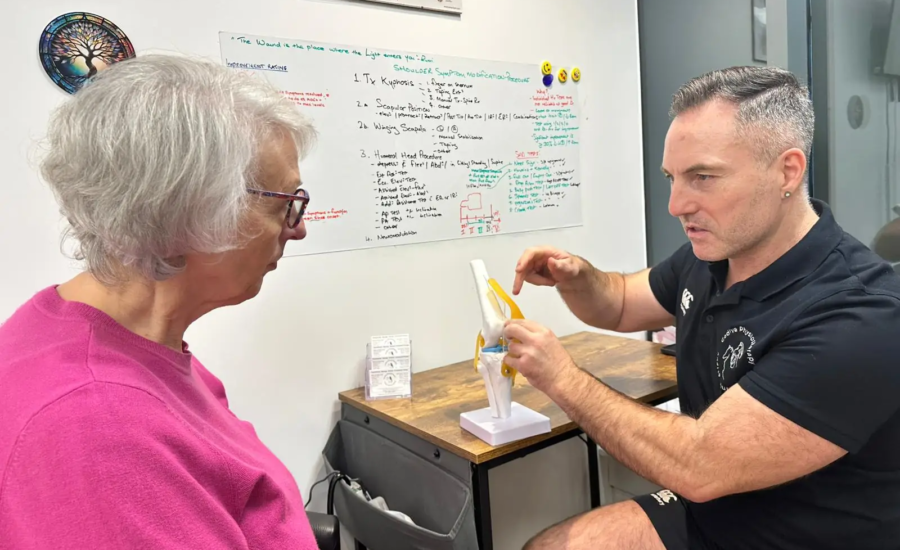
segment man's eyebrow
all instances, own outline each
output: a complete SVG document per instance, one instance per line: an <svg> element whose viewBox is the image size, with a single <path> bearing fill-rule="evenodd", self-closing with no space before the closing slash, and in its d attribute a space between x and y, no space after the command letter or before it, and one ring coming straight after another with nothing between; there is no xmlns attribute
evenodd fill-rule
<svg viewBox="0 0 900 550"><path fill-rule="evenodd" d="M689 167L684 173L691 173L705 171L719 171L725 168L723 164L709 163L698 163Z"/></svg>
<svg viewBox="0 0 900 550"><path fill-rule="evenodd" d="M719 171L724 170L725 166L721 164L697 163L692 165L683 172L687 174L699 172L712 171ZM667 176L672 175L663 167L659 168L663 174Z"/></svg>

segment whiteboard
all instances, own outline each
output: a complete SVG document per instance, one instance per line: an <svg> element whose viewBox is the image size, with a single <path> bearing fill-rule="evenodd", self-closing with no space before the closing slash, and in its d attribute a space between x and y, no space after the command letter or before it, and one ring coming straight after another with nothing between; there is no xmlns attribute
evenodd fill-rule
<svg viewBox="0 0 900 550"><path fill-rule="evenodd" d="M311 118L320 134L317 146L301 167L301 178L311 197L306 217L309 239L288 244L284 255L298 255L486 236L582 225L577 83L543 85L540 64L505 63L221 32L220 45L223 62L231 69L261 73Z"/></svg>

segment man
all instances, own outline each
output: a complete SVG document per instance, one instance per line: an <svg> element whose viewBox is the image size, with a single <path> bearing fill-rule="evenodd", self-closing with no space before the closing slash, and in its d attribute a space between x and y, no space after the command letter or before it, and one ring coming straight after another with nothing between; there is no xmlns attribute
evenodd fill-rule
<svg viewBox="0 0 900 550"><path fill-rule="evenodd" d="M506 361L551 398L613 457L666 490L594 510L548 529L531 540L527 549L695 549L801 549L896 548L900 539L900 279L887 264L839 227L826 204L808 198L805 177L813 130L813 115L807 93L790 73L773 68L745 67L713 72L692 80L675 94L661 169L671 182L670 213L680 219L690 242L654 268L627 275L600 272L582 258L551 248L531 248L519 259L513 293L520 292L523 282L555 286L573 314L591 326L622 332L649 330L676 323L680 416L638 404L578 369L553 333L531 320L509 321L504 332L511 343Z"/></svg>

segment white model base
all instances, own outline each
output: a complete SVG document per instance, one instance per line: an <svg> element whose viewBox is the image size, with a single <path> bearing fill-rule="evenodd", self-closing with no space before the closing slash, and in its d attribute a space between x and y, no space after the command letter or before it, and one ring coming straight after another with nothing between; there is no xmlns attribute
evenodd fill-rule
<svg viewBox="0 0 900 550"><path fill-rule="evenodd" d="M551 432L550 418L517 403L512 401L509 417L502 419L494 417L490 407L468 412L462 413L460 417L460 426L494 447L529 437Z"/></svg>

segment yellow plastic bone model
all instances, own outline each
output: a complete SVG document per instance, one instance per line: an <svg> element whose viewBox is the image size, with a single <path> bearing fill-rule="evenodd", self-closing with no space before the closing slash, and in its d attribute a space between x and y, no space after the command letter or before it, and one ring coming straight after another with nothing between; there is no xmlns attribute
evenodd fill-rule
<svg viewBox="0 0 900 550"><path fill-rule="evenodd" d="M474 364L476 371L480 372L484 378L492 415L497 418L509 418L511 406L511 391L517 372L504 361L509 344L503 337L503 327L508 318L519 319L524 318L518 306L504 291L497 281L489 277L482 260L473 260L470 264L474 275L482 317L482 328L477 337ZM510 315L507 317L497 298L509 307Z"/></svg>

